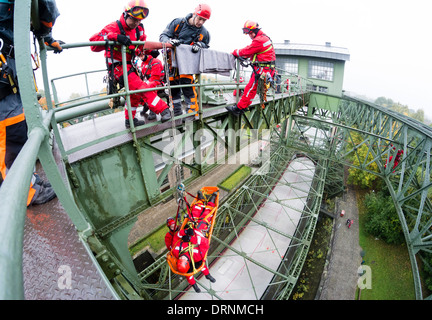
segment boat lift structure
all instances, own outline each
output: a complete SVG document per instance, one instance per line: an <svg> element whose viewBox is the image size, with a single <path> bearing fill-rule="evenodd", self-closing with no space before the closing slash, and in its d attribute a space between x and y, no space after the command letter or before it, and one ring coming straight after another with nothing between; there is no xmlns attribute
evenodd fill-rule
<svg viewBox="0 0 432 320"><path fill-rule="evenodd" d="M280 71L283 77L290 78L290 91L267 93L267 101L255 100L250 110L240 117L228 114L224 107L233 101L229 89L241 89L238 82L206 84L201 81L197 84L200 100L199 119L192 121L185 115L163 124L156 121L137 128L104 132L96 120L63 128L60 123L107 109L108 101L112 96L89 96L83 101L55 101L55 85L48 75L47 48L39 42L44 87L48 105L48 111L40 110L32 77L30 38L31 9L38 1L22 0L15 3L15 11L20 15L15 26L15 50L20 90L29 130L28 140L0 188L0 236L0 299L21 299L42 297L28 289L44 279L26 278L26 271L38 266L46 271L45 288L53 294L44 298L127 299L167 299L188 298L187 285L181 277L170 274L165 259L161 258L139 273L135 268L127 246L127 237L138 216L153 206L173 196L173 188L164 188L165 180L179 166L188 177L183 180L186 185L218 166L216 150L221 150L225 161L245 147L259 141L267 142L270 153L260 164L260 168L243 184L221 201L208 257L209 266L221 274L227 274L230 262L238 259L250 276L253 297L257 299L288 299L301 271L315 228L323 197L343 192L341 167L349 166L375 174L385 182L393 199L403 230L411 263L417 299L424 299L418 261L426 263L425 256L432 253L432 208L429 195L432 136L431 128L415 120L368 102L346 96L334 96L307 90L297 76ZM25 202L30 178L38 158L59 199L62 207L54 208L58 214L50 218L27 210ZM242 244L242 236L247 237L250 231L268 234L268 248L275 249L281 260L260 259ZM279 210L296 212L298 222L293 232L265 220ZM198 279L212 299L232 298L222 290L228 286L215 288ZM78 144L71 138L78 125L94 133L93 137ZM163 148L161 133L174 129L178 131L173 148ZM289 202L279 191L295 192L302 205L298 208ZM306 179L301 187L284 176L294 168L293 174ZM258 281L254 268L258 268L268 275L265 285ZM65 54L91 43L65 44ZM401 160L394 166L395 156L393 146L404 151ZM205 129L214 139L206 144L200 143ZM47 255L42 257L31 253L42 248ZM368 155L365 160L358 152L364 146ZM115 114L106 116L105 120L118 121ZM129 99L130 90L116 95ZM191 141L193 153L188 153L187 141ZM354 155L359 161L355 165L349 159ZM72 284L68 282L72 271L74 275ZM166 159L162 167L158 158ZM265 140L264 129L270 134ZM280 237L285 246L279 247ZM304 174L298 165L304 165ZM28 242L28 238L41 241Z"/></svg>

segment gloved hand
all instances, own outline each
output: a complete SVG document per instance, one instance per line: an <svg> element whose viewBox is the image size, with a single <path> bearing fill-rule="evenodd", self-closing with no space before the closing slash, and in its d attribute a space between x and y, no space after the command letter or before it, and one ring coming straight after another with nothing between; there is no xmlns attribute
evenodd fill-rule
<svg viewBox="0 0 432 320"><path fill-rule="evenodd" d="M179 40L177 39L170 39L169 43L172 45L177 47L178 46L181 44Z"/></svg>
<svg viewBox="0 0 432 320"><path fill-rule="evenodd" d="M189 228L185 230L186 235L191 236L195 235L194 234L194 233L193 229Z"/></svg>
<svg viewBox="0 0 432 320"><path fill-rule="evenodd" d="M155 49L153 50L152 50L150 54L153 58L157 58L158 57L160 53L159 54L159 50Z"/></svg>
<svg viewBox="0 0 432 320"><path fill-rule="evenodd" d="M50 37L45 37L44 40L45 45L50 47L54 49L54 53L57 54L57 53L61 53L63 49L62 49L61 45L65 44L66 43L60 40L54 40L52 37L48 36Z"/></svg>
<svg viewBox="0 0 432 320"><path fill-rule="evenodd" d="M238 50L234 50L232 53L233 56L234 54L234 57L239 57Z"/></svg>
<svg viewBox="0 0 432 320"><path fill-rule="evenodd" d="M184 235L182 238L182 241L187 242L191 241L190 240L190 237L188 235Z"/></svg>
<svg viewBox="0 0 432 320"><path fill-rule="evenodd" d="M193 53L197 53L201 48L205 48L206 47L204 43L202 42L196 42L198 43L194 43L192 46L192 51Z"/></svg>
<svg viewBox="0 0 432 320"><path fill-rule="evenodd" d="M132 43L132 41L126 36L119 34L118 33L116 40L118 42L126 46L130 46Z"/></svg>

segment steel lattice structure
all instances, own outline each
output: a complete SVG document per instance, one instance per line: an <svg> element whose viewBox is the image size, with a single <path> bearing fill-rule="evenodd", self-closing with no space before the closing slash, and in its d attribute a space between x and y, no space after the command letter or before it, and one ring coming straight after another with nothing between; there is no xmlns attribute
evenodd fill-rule
<svg viewBox="0 0 432 320"><path fill-rule="evenodd" d="M431 229L432 221L429 195L430 177L431 129L421 123L368 102L348 97L336 97L309 92L300 87L290 94L269 94L264 110L259 102L255 102L250 111L238 118L228 114L222 105L209 109L206 114L200 104L199 121L194 121L189 132L181 121L174 123L181 135L181 141L169 152L154 143L158 134L172 125L148 125L151 134L133 128L126 132L116 132L91 142L65 150L57 124L67 117L49 101L49 111L42 113L38 108L34 84L28 75L32 73L29 44L30 16L31 0L16 2L16 12L20 12L22 19L15 19L17 69L24 108L29 128L29 143L19 161L26 169L23 174L13 168L4 183L0 194L14 203L0 203L0 212L10 212L16 217L25 217L25 210L16 194L25 194L26 184L13 181L29 176L37 155L61 202L75 226L82 242L87 246L94 262L121 297L127 299L140 299L171 298L183 290L185 285L170 275L162 258L139 274L135 270L127 246L127 236L139 213L173 194L160 191L163 180L174 168L173 163L179 159L181 167L191 172L191 180L200 176L216 165L208 150L222 145L228 157L241 150L243 146L267 138L271 148L271 156L261 165L266 174L255 174L221 206L210 257L215 260L221 250L229 250L275 275L264 298L287 299L296 282L312 239L324 192L331 194L339 192L337 186L341 176L340 166L349 166L375 174L384 180L393 198L405 237L413 271L417 299L423 299L420 277L417 259L422 259L422 253L432 253ZM254 220L254 212L269 195L293 156L300 153L313 160L315 165L311 188L301 213L302 219L294 236L285 235L282 231ZM279 268L270 268L253 259L231 246L230 242L244 225L251 220L273 232L284 236L292 242L286 258ZM0 278L0 288L9 288L22 280L19 263L21 252L10 252L14 259L0 261L5 270L14 270ZM189 135L205 128L215 140L205 147L192 138L194 155L191 161L179 157ZM50 96L45 47L40 43L45 92ZM59 146L61 169L57 164L49 143L51 129ZM171 160L157 177L155 154ZM109 147L79 158L73 155L107 142ZM1 293L2 297L15 298L23 295L18 285L16 290ZM18 218L9 229L18 231L10 237L19 238L22 227ZM77 114L85 112L86 103L68 105ZM134 188L136 194L120 192L117 184L113 186L106 181L114 181L125 189ZM401 161L394 167L397 150L403 150ZM117 194L115 201L103 196L111 193ZM205 86L200 83L200 99L204 94ZM359 153L360 148L367 149L364 159ZM122 167L121 175L112 171L116 167ZM98 102L109 97L88 100ZM149 276L155 276L158 281L150 281ZM351 160L353 156L358 160L354 165ZM3 247L1 252L13 249ZM128 138L118 142L124 135ZM65 49L76 47L65 45Z"/></svg>

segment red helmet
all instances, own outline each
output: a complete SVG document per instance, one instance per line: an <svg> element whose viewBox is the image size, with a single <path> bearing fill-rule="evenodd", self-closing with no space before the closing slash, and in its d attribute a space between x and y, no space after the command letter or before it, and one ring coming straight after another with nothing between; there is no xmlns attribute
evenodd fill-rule
<svg viewBox="0 0 432 320"><path fill-rule="evenodd" d="M195 9L194 15L195 14L205 19L210 19L211 13L211 9L209 5L205 4L199 4Z"/></svg>
<svg viewBox="0 0 432 320"><path fill-rule="evenodd" d="M247 20L244 25L243 29L242 29L244 34L249 34L251 32L256 32L257 29L259 29L259 24L256 22L249 20Z"/></svg>
<svg viewBox="0 0 432 320"><path fill-rule="evenodd" d="M175 228L175 219L171 217L170 216L167 220L167 225L170 230L174 230Z"/></svg>
<svg viewBox="0 0 432 320"><path fill-rule="evenodd" d="M185 255L181 255L183 256L180 256L177 262L177 270L182 273L187 273L189 269L189 260L187 256Z"/></svg>
<svg viewBox="0 0 432 320"><path fill-rule="evenodd" d="M140 20L144 19L148 16L149 12L148 6L147 5L144 0L129 0L125 6L125 13L126 13L130 16Z"/></svg>

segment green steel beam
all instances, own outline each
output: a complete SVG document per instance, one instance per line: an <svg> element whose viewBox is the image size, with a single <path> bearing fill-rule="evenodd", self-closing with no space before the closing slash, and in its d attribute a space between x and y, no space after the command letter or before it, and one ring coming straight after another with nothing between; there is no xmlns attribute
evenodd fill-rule
<svg viewBox="0 0 432 320"><path fill-rule="evenodd" d="M262 130L271 128L277 151L272 154L271 177L267 180L255 177L251 178L246 188L239 189L229 201L231 207L221 214L245 223L257 206L270 191L272 185L286 164L286 156L291 152L303 152L316 160L318 171L311 194L311 202L306 204L304 233L291 238L303 244L297 250L289 275L275 270L270 270L278 277L292 280L275 295L282 300L288 298L302 267L316 223L327 175L332 164L337 163L357 168L375 174L384 180L393 198L404 233L411 261L417 299L423 299L417 258L422 259L422 252L432 252L432 207L428 194L430 186L430 166L432 130L419 122L368 102L348 97L338 97L308 92L302 88L297 88L296 94L274 96L269 94L264 111L257 102L240 118L225 113L214 118L203 118L202 103L206 85L200 81L198 85L200 101L199 121L193 124L193 132L210 127L216 142L210 146L214 149L220 141L227 151L226 158L240 150L241 144L251 138L235 134L241 129L252 128ZM31 162L37 149L39 159L60 200L76 226L82 240L88 242L103 269L109 272L106 264L113 263L118 271L108 276L117 288L123 288L125 297L134 298L136 292L148 299L146 289L149 285L135 273L124 242L132 223L141 210L168 196L160 193L162 180L158 180L153 170L152 153L165 154L150 144L150 137L137 139L135 127L131 127L132 141L129 145L117 147L107 155L96 155L85 160L91 166L105 160L112 164L125 160L119 151L135 150L135 159L142 179L138 182L126 178L125 184L137 183L144 191L147 202L117 216L111 212L111 218L101 222L97 206L82 212L84 198L77 197L77 191L84 186L80 181L84 177L77 165L69 166L69 154L64 151L58 131L56 113L60 113L65 108L55 108L47 98L49 112L43 114L37 106L36 94L32 79L26 75L31 74L29 40L31 0L24 0L16 3L16 12L20 12L20 19L15 19L17 69L25 113L29 126L29 141L38 140L32 147L25 145L21 159ZM47 140L48 132L51 127L58 142L64 164L71 175L71 186L63 181L55 162ZM201 150L196 150L197 166L179 163L184 167L202 174L212 159L208 156L201 157ZM51 96L46 65L46 47L40 42L41 50L42 70L47 97ZM384 164L394 152L391 144L404 151L402 161L393 169L393 160L384 169ZM24 207L1 203L6 212L24 212ZM81 107L82 102L69 104L71 115L87 111L75 109ZM10 287L9 281L22 281L14 271L14 276L7 280L3 278L0 283ZM4 182L14 190L19 190L22 186L8 178ZM358 152L359 148L366 148L370 159L362 159ZM64 49L86 46L90 43L66 44ZM27 163L23 181L30 177L31 166ZM18 232L7 239L22 238L21 227L17 226ZM126 193L118 193L119 200L128 203ZM360 164L354 166L349 160L353 154ZM218 129L228 133L224 138L218 137ZM169 158L178 162L178 152L174 152ZM225 240L216 236L220 244L229 248ZM131 93L126 80L126 101ZM363 137L361 142L355 144L354 135ZM249 212L241 212L240 206L249 206ZM12 297L22 297L22 291L17 291ZM94 103L111 97L91 99ZM282 132L276 130L276 124L281 124ZM223 230L222 218L217 224ZM169 173L168 169L163 171L163 178ZM18 205L25 201L19 196ZM11 259L13 265L18 263L16 259ZM11 222L20 225L22 220ZM170 286L175 285L169 276ZM375 163L378 170L371 168ZM19 252L15 247L12 254ZM197 142L195 148L202 148ZM166 272L160 278L166 279ZM2 188L1 195L7 192ZM5 263L2 256L0 263Z"/></svg>

